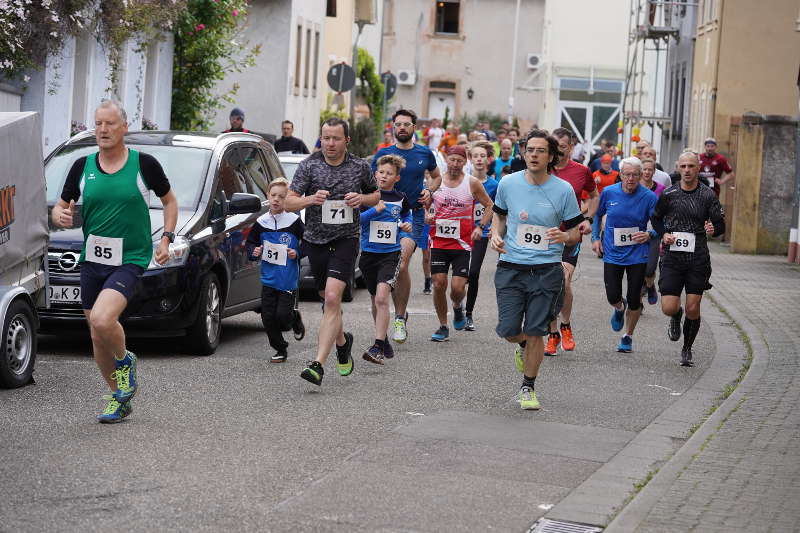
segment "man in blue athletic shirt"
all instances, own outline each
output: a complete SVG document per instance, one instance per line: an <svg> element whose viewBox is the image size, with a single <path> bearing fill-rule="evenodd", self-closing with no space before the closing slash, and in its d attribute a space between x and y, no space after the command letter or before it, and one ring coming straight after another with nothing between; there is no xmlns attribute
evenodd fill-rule
<svg viewBox="0 0 800 533"><path fill-rule="evenodd" d="M404 159L406 163L400 174L400 179L395 188L406 196L412 208L412 233L401 233L401 257L400 268L395 289L392 294L395 306L395 314L393 340L402 344L407 338L407 314L406 310L410 294L411 282L408 270L410 261L416 248L416 241L423 235L425 213L423 204L429 201L431 193L440 187L441 178L433 152L427 147L413 143L413 136L416 128L417 116L412 110L399 109L392 118L396 143L392 146L381 149L374 156L372 162L372 171L377 172L377 163L384 155L398 155ZM429 189L425 187L425 170L430 174Z"/></svg>

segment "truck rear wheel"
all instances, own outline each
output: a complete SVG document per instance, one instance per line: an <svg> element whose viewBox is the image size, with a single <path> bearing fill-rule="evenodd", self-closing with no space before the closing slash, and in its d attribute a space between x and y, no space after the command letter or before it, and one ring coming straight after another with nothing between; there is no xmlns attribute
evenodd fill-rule
<svg viewBox="0 0 800 533"><path fill-rule="evenodd" d="M37 349L37 338L34 323L34 311L29 303L23 299L17 299L12 302L7 311L2 330L2 346L0 346L0 387L7 388L17 388L30 383L32 379Z"/></svg>

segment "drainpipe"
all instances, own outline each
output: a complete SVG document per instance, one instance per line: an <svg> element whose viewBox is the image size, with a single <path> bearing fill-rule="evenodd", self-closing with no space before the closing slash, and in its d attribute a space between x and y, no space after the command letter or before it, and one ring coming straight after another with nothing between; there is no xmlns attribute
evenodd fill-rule
<svg viewBox="0 0 800 533"><path fill-rule="evenodd" d="M796 140L795 147L796 151L795 164L795 189L793 203L793 216L794 226L790 230L788 260L791 263L796 263L800 264L800 173L800 116L798 116L798 120L796 128Z"/></svg>

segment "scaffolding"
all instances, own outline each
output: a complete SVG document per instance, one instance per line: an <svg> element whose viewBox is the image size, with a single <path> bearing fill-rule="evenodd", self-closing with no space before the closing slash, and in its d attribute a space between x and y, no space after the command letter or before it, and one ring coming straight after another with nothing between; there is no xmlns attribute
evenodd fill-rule
<svg viewBox="0 0 800 533"><path fill-rule="evenodd" d="M618 125L620 147L624 153L635 154L636 138L646 140L658 149L663 151L662 140L667 139L667 153L671 148L672 118L664 113L666 74L669 61L669 39L678 39L679 33L678 10L687 6L691 2L676 0L630 0L629 34L626 63L626 79L621 118Z"/></svg>

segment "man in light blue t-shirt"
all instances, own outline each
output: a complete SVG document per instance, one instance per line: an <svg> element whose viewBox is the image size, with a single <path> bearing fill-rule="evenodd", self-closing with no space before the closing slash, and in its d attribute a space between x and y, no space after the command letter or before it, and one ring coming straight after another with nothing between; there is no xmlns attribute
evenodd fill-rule
<svg viewBox="0 0 800 533"><path fill-rule="evenodd" d="M507 176L500 181L495 200L491 246L501 254L495 277L498 312L497 334L510 342L520 344L515 350L515 361L518 371L523 372L523 383L518 394L522 409L539 409L540 405L534 390L536 376L544 356L544 336L549 333L549 324L559 313L563 300L563 270L561 259L564 245L575 245L580 239L578 225L584 220L571 185L551 174L560 156L557 140L541 130L532 130L523 145L525 149L523 155L527 169ZM563 224L567 231L558 229Z"/></svg>

